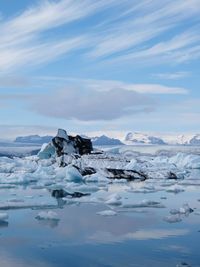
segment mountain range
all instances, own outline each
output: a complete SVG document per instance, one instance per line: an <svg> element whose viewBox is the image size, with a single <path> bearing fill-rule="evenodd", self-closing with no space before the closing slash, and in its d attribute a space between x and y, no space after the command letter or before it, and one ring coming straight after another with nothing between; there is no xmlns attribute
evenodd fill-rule
<svg viewBox="0 0 200 267"><path fill-rule="evenodd" d="M154 135L137 132L129 132L125 137L124 142L125 144L130 145L138 144L165 145L200 145L200 134L195 134L175 135L165 135L160 134Z"/></svg>
<svg viewBox="0 0 200 267"><path fill-rule="evenodd" d="M121 138L112 138L108 136L104 135L94 137L90 137L84 136L82 137L91 138L92 142L94 146L115 145L124 145L122 144L131 145L200 145L200 134L173 135L151 134L150 134L138 132L128 132L123 139ZM28 136L20 136L16 138L14 142L16 143L29 144L41 144L50 142L53 137L49 136L30 135Z"/></svg>
<svg viewBox="0 0 200 267"><path fill-rule="evenodd" d="M17 137L14 141L15 143L30 144L39 144L48 143L52 140L53 136L44 136L34 135L31 135L27 136L21 136ZM84 135L81 137L90 138L94 146L112 145L123 145L123 144L119 139L111 138L105 135L98 136L94 137L88 137Z"/></svg>

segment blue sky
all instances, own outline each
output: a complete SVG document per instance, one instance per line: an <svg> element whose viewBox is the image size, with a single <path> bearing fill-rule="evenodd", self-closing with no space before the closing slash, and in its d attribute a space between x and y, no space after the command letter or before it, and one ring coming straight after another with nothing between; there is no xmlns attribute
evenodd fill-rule
<svg viewBox="0 0 200 267"><path fill-rule="evenodd" d="M121 132L134 131L184 133L188 132L192 133L199 132L200 94L199 88L200 64L200 0L143 0L139 1L133 0L56 0L46 1L22 0L18 1L8 0L1 0L0 7L0 132L0 138L11 137L19 134L40 133L53 133L57 127L62 127L71 132L83 133L88 132Z"/></svg>

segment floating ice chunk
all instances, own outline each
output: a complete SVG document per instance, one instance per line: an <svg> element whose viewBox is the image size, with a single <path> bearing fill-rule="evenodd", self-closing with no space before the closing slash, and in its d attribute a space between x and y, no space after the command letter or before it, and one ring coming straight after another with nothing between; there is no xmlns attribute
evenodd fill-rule
<svg viewBox="0 0 200 267"><path fill-rule="evenodd" d="M8 220L8 214L6 213L0 213L0 221L4 221Z"/></svg>
<svg viewBox="0 0 200 267"><path fill-rule="evenodd" d="M183 221L182 220L179 215L170 215L172 216L167 216L163 218L163 220L169 223L175 223Z"/></svg>
<svg viewBox="0 0 200 267"><path fill-rule="evenodd" d="M116 216L117 214L115 211L111 210L106 210L98 212L97 211L97 215L106 216Z"/></svg>
<svg viewBox="0 0 200 267"><path fill-rule="evenodd" d="M170 210L170 213L174 215L179 215L177 214L181 215L182 214L187 215L193 212L194 210L191 208L190 208L188 204L184 204L181 208L177 209L174 209Z"/></svg>
<svg viewBox="0 0 200 267"><path fill-rule="evenodd" d="M170 210L170 214L172 214L172 216L165 217L164 220L171 223L176 222L180 222L181 220L181 215L183 215L188 216L191 212L195 211L194 210L190 208L188 204L184 204L181 208L177 209L174 209Z"/></svg>
<svg viewBox="0 0 200 267"><path fill-rule="evenodd" d="M74 167L69 165L70 166L66 166L65 168L66 174L66 176L65 176L67 180L73 182L78 183L83 181L83 178L79 171Z"/></svg>
<svg viewBox="0 0 200 267"><path fill-rule="evenodd" d="M186 191L180 187L175 186L173 187L172 187L166 190L166 192L177 194L181 192L182 192Z"/></svg>
<svg viewBox="0 0 200 267"><path fill-rule="evenodd" d="M193 267L190 265L186 262L181 262L181 263L176 265L176 267Z"/></svg>
<svg viewBox="0 0 200 267"><path fill-rule="evenodd" d="M187 203L183 205L179 210L181 214L188 214L193 212L194 210L192 208L191 209Z"/></svg>
<svg viewBox="0 0 200 267"><path fill-rule="evenodd" d="M114 199L109 199L111 200L106 201L106 204L110 205L119 206L122 204L122 201Z"/></svg>
<svg viewBox="0 0 200 267"><path fill-rule="evenodd" d="M170 212L170 214L175 215L180 214L180 211L177 209L171 209Z"/></svg>
<svg viewBox="0 0 200 267"><path fill-rule="evenodd" d="M59 218L57 213L52 211L42 211L41 213L40 211L36 217L36 219L41 220L60 220L60 218Z"/></svg>
<svg viewBox="0 0 200 267"><path fill-rule="evenodd" d="M147 208L149 207L150 208L164 208L165 206L159 202L155 201L148 200L144 200L138 203L131 203L125 204L121 207L126 208L145 208L143 207Z"/></svg>
<svg viewBox="0 0 200 267"><path fill-rule="evenodd" d="M105 203L109 205L111 205L118 206L122 204L122 201L120 200L121 198L122 197L117 194L112 194L114 195L111 195Z"/></svg>

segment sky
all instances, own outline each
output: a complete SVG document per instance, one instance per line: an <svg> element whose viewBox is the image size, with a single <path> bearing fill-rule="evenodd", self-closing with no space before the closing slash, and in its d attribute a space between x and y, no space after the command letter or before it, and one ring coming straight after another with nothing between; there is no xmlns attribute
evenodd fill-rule
<svg viewBox="0 0 200 267"><path fill-rule="evenodd" d="M106 133L115 135L131 131L170 133L200 133L200 92L199 88L200 74L200 0L93 0L0 0L0 138L11 138L18 135L34 134L54 134L57 128L65 128L68 132L77 133Z"/></svg>

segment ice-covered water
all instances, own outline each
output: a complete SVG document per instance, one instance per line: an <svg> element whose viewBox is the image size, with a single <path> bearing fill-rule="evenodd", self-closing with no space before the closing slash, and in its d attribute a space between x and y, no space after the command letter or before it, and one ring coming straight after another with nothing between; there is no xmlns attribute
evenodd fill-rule
<svg viewBox="0 0 200 267"><path fill-rule="evenodd" d="M128 182L124 180L110 181L101 173L85 178L79 176L71 167L59 168L53 160L39 160L35 157L9 159L4 157L0 158L0 261L2 266L9 267L41 266L60 267L68 266L72 267L85 266L133 266L137 267L142 266L170 267L175 266L190 266L195 267L200 266L199 244L200 236L200 170L198 153L191 148L188 154L182 153L170 157L165 154L158 157L146 155L138 155L132 154L132 162L119 161L115 152L112 157L112 161L106 162L104 158L101 162L94 158L83 157L82 163L93 166L118 165L125 168L129 163L129 168L141 168L153 176L145 181L136 181ZM70 193L76 191L90 194L79 198L65 197L59 200L51 196L52 189L63 188ZM169 180L164 177L169 169L181 174L178 180ZM130 153L127 158L131 159Z"/></svg>

